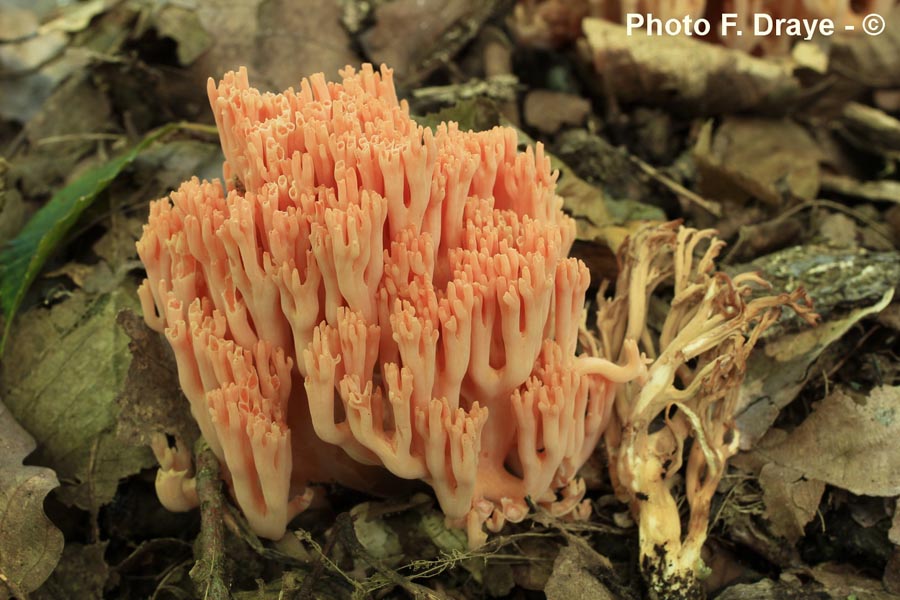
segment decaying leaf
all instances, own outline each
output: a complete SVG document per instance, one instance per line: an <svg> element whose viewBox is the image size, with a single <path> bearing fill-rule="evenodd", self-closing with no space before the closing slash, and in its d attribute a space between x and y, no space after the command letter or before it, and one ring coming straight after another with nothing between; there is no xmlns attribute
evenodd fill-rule
<svg viewBox="0 0 900 600"><path fill-rule="evenodd" d="M900 85L900 71L896 67L897 56L900 51L900 10L895 8L890 14L882 15L886 20L884 31L879 35L837 36L831 54L830 71L858 83L875 87L890 87Z"/></svg>
<svg viewBox="0 0 900 600"><path fill-rule="evenodd" d="M114 4L116 0L87 0L87 1L60 6L58 11L53 11L54 17L41 25L39 29L40 33L56 31L71 33L82 31L89 25L92 19Z"/></svg>
<svg viewBox="0 0 900 600"><path fill-rule="evenodd" d="M884 590L876 590L877 582L860 577L856 578L855 584L839 576L822 576L829 581L808 580L810 575L804 571L802 580L794 574L787 574L778 581L764 579L755 583L734 585L715 597L719 600L895 600L894 596L886 595Z"/></svg>
<svg viewBox="0 0 900 600"><path fill-rule="evenodd" d="M253 75L253 85L260 89L281 90L297 84L303 76L320 71L332 76L346 65L359 64L359 59L351 47L349 35L340 23L341 9L339 3L328 0L310 0L297 5L287 0L254 0L247 2L234 2L230 0L212 0L197 3L196 13L201 26L214 37L215 43L193 63L192 70L203 85L210 74L218 75L245 65Z"/></svg>
<svg viewBox="0 0 900 600"><path fill-rule="evenodd" d="M30 71L9 81L4 87L4 92L0 97L0 117L22 123L26 122L41 110L43 103L63 81L67 79L74 72L85 69L90 61L90 55L77 49L69 48L57 58L35 71Z"/></svg>
<svg viewBox="0 0 900 600"><path fill-rule="evenodd" d="M195 421L191 415L188 402L182 395L171 349L161 336L147 327L142 318L127 308L117 315L116 321L131 340L128 345L132 356L121 394L116 398L119 408L116 429L119 439L133 446L149 446L152 433L167 433L176 437L191 448L199 433Z"/></svg>
<svg viewBox="0 0 900 600"><path fill-rule="evenodd" d="M881 154L890 159L900 159L900 121L877 108L854 102L850 102L843 109L840 121L840 130L846 139L865 152Z"/></svg>
<svg viewBox="0 0 900 600"><path fill-rule="evenodd" d="M378 516L369 516L371 503L360 503L349 512L353 518L353 527L360 544L366 549L371 556L384 562L386 566L395 566L401 563L404 557L398 534L391 526Z"/></svg>
<svg viewBox="0 0 900 600"><path fill-rule="evenodd" d="M442 63L447 61L466 43L474 37L483 23L493 12L498 4L497 0L394 0L378 4L374 11L375 25L359 37L368 57L376 63L387 63L395 69L399 81L407 85L416 83L425 77Z"/></svg>
<svg viewBox="0 0 900 600"><path fill-rule="evenodd" d="M22 315L11 339L2 367L3 394L11 411L40 443L33 460L55 469L64 485L57 495L64 501L94 512L113 498L120 478L133 474L153 463L152 456L147 448L124 448L114 432L117 409L115 399L121 390L129 361L126 334L114 325L119 310L137 307L133 283L124 280L107 292L93 295L77 289L64 301L49 308L37 307Z"/></svg>
<svg viewBox="0 0 900 600"><path fill-rule="evenodd" d="M20 75L37 69L61 53L66 46L67 36L59 32L49 32L27 37L20 41L0 44L0 74L7 76Z"/></svg>
<svg viewBox="0 0 900 600"><path fill-rule="evenodd" d="M129 35L129 26L133 3L125 3L114 0L89 0L82 2L62 3L42 2L5 2L0 13L0 71L5 74L3 92L0 96L0 116L23 123L37 114L45 112L44 104L62 82L76 78L88 72L87 67L98 57L113 57ZM85 123L100 123L101 127L85 130L95 132L104 131L111 123L112 119L96 121L94 117L103 115L82 114L78 118L73 115L81 107L74 103L71 110L68 106L56 107L56 117L70 127L77 129ZM58 152L55 157L62 158L62 153Z"/></svg>
<svg viewBox="0 0 900 600"><path fill-rule="evenodd" d="M166 4L158 11L153 14L153 23L160 37L169 37L177 43L177 58L181 65L186 66L191 64L214 44L215 40L202 26L196 12L176 4Z"/></svg>
<svg viewBox="0 0 900 600"><path fill-rule="evenodd" d="M68 78L56 88L25 126L24 131L30 149L27 155L17 158L15 162L16 174L21 180L20 186L24 193L34 196L50 192L56 183L69 177L78 163L96 148L97 142L92 136L96 134L108 134L115 123L111 117L112 107L105 93L95 85L90 71L86 70Z"/></svg>
<svg viewBox="0 0 900 600"><path fill-rule="evenodd" d="M852 219L841 213L834 213L826 216L822 219L819 225L819 232L826 242L828 244L835 247L852 247L856 246L856 242L859 232L856 222Z"/></svg>
<svg viewBox="0 0 900 600"><path fill-rule="evenodd" d="M854 310L848 314L821 322L817 327L781 335L771 340L760 350L752 354L748 362L747 376L742 387L737 421L741 436L740 440L741 448L745 450L752 448L774 423L783 408L793 401L810 377L815 375L809 368L829 345L838 340L862 319L879 313L889 304L893 296L893 290L889 288L875 304ZM820 310L817 299L815 309Z"/></svg>
<svg viewBox="0 0 900 600"><path fill-rule="evenodd" d="M0 599L5 600L12 597L23 598L42 584L55 568L62 554L64 542L63 535L43 512L43 502L46 495L60 484L54 472L44 467L25 466L21 463L36 447L34 439L18 424L4 404L0 401Z"/></svg>
<svg viewBox="0 0 900 600"><path fill-rule="evenodd" d="M500 115L496 105L491 99L481 96L472 97L459 99L453 104L435 112L429 113L423 117L417 118L417 122L434 130L441 122L453 121L458 122L460 130L487 130L500 124Z"/></svg>
<svg viewBox="0 0 900 600"><path fill-rule="evenodd" d="M900 205L900 182L891 180L859 181L847 176L823 173L821 177L821 186L823 191L836 193L869 201L884 201Z"/></svg>
<svg viewBox="0 0 900 600"><path fill-rule="evenodd" d="M659 202L661 189L633 160L627 148L615 146L601 136L582 129L571 129L560 134L554 145L554 151L558 156L573 172L586 181L603 189L607 198L624 201ZM652 218L659 220L665 220L664 212L656 208L658 214Z"/></svg>
<svg viewBox="0 0 900 600"><path fill-rule="evenodd" d="M786 584L768 579L764 579L752 584L741 584L735 585L727 589L717 596L717 600L779 600L793 597L792 592L795 592Z"/></svg>
<svg viewBox="0 0 900 600"><path fill-rule="evenodd" d="M612 600L616 598L604 584L597 578L596 573L603 570L610 570L612 565L601 556L593 552L587 552L582 547L571 544L561 548L553 564L553 569L544 589L548 600L568 600L574 598L590 598L600 600Z"/></svg>
<svg viewBox="0 0 900 600"><path fill-rule="evenodd" d="M578 95L570 93L538 89L527 94L524 103L524 117L527 124L545 134L554 134L564 126L580 126L591 112L591 104L589 100Z"/></svg>
<svg viewBox="0 0 900 600"><path fill-rule="evenodd" d="M21 7L7 6L4 11L0 14L0 43L14 42L36 34L39 24L39 19L37 14L33 11Z"/></svg>
<svg viewBox="0 0 900 600"><path fill-rule="evenodd" d="M764 465L757 479L763 491L763 498L766 506L765 515L771 526L772 532L786 539L793 544L803 536L804 528L816 515L822 495L825 489L825 483L818 480L805 478L801 472L791 468L771 463Z"/></svg>
<svg viewBox="0 0 900 600"><path fill-rule="evenodd" d="M872 579L860 574L851 565L844 565L824 563L811 568L799 570L800 574L810 576L823 587L829 598L844 600L896 600L897 596L888 592L880 581Z"/></svg>
<svg viewBox="0 0 900 600"><path fill-rule="evenodd" d="M743 52L680 36L664 36L628 35L626 27L596 18L585 18L582 23L588 53L599 76L603 79L606 89L621 101L663 104L685 113L709 115L740 112L750 109L785 109L799 94L801 87L790 64L760 59Z"/></svg>
<svg viewBox="0 0 900 600"><path fill-rule="evenodd" d="M220 144L216 142L191 139L175 139L170 141L164 141L148 148L135 159L134 165L135 177L142 186L138 191L141 195L135 197L135 203L140 203L138 215L142 223L146 221L147 200L150 195L162 195L178 188L182 182L195 176L201 179L222 179L222 164L224 160ZM149 185L150 191L143 188Z"/></svg>
<svg viewBox="0 0 900 600"><path fill-rule="evenodd" d="M0 240L13 238L25 222L26 216L26 206L19 192L14 187L7 184L7 177L9 170L9 163L4 159L0 157Z"/></svg>
<svg viewBox="0 0 900 600"><path fill-rule="evenodd" d="M895 442L900 433L900 387L883 386L874 389L864 398L856 398L843 389L837 389L820 402L812 413L790 435L782 436L773 431L760 441L755 452L765 459L777 465L794 469L808 479L817 479L858 495L893 496L900 494L900 448Z"/></svg>
<svg viewBox="0 0 900 600"><path fill-rule="evenodd" d="M790 200L810 200L816 197L819 189L819 162L822 158L815 140L799 125L790 120L741 117L727 117L713 132L711 122L706 124L694 150L694 156L700 176L700 191L703 196L740 201L753 198L777 207Z"/></svg>
<svg viewBox="0 0 900 600"><path fill-rule="evenodd" d="M88 545L77 543L70 543L66 545L58 566L51 576L33 596L34 600L58 600L64 598L102 598L105 585L109 576L110 568L103 557L109 542L100 542Z"/></svg>

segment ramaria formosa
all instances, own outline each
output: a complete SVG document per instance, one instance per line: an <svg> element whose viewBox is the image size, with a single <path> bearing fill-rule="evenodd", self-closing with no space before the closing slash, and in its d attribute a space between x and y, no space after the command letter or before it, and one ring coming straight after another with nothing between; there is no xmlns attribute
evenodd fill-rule
<svg viewBox="0 0 900 600"><path fill-rule="evenodd" d="M341 83L328 83L321 73L280 94L262 93L250 87L244 69L208 86L225 156L225 185L190 180L168 198L154 202L138 249L149 274L140 291L147 324L165 334L176 354L180 381L202 433L222 463L235 498L258 535L278 539L292 517L312 501L311 483L331 479L361 486L359 465L380 465L401 478L422 479L432 486L450 525L466 528L473 547L508 520L519 521L528 513L528 499L558 515L583 516L588 509L577 471L594 449L607 424L617 384L634 379L645 367L632 340L619 345L621 366L594 356L575 356L589 274L584 264L567 256L574 238L574 222L562 212L549 162L540 145L519 153L516 131L505 127L477 133L459 131L454 122L430 129L417 125L395 93L390 69L345 69ZM157 448L164 468L157 486L166 505L184 508L192 503L188 466L171 449Z"/></svg>

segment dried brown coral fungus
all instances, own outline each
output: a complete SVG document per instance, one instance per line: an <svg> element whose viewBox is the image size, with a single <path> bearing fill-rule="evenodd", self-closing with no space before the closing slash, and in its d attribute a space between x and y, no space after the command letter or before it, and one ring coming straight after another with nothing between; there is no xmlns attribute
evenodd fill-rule
<svg viewBox="0 0 900 600"><path fill-rule="evenodd" d="M727 460L737 451L739 436L733 420L740 386L746 371L746 359L762 333L777 319L784 307L790 307L809 322L816 320L808 298L802 289L780 295L751 298L754 288L766 284L754 273L732 278L715 270L714 260L724 244L710 230L699 231L672 224L642 229L619 252L620 269L614 297L606 298L602 289L597 316L598 338L585 342L603 356L618 356L624 339L640 339L642 350L654 360L645 375L619 388L611 423L605 435L612 479L619 499L628 502L639 525L641 566L653 598L665 599L702 598L697 574L702 568L700 551L706 539L711 499L725 471ZM648 322L648 302L655 289L672 285L673 295L667 315L658 331L652 331ZM673 485L684 466L685 493L690 515L684 528Z"/></svg>

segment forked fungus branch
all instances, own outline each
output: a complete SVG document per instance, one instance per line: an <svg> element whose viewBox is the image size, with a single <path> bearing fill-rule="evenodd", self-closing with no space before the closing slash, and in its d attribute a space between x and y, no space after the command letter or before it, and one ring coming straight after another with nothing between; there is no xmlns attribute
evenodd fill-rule
<svg viewBox="0 0 900 600"><path fill-rule="evenodd" d="M169 197L154 202L138 249L149 276L139 290L147 324L165 334L175 353L181 385L202 433L223 465L235 499L259 536L281 538L289 521L313 501L316 482L334 480L372 492L372 468L379 466L400 478L423 480L432 486L450 525L467 528L470 546L482 544L487 533L526 516L529 499L558 515L584 517L589 509L577 471L595 448L608 422L616 385L634 378L645 368L633 341L621 342L621 364L575 355L589 273L583 262L567 257L574 238L574 222L562 212L549 162L540 145L520 153L514 129L462 133L453 122L431 130L417 125L394 91L391 71L364 66L360 72L347 68L340 83L328 83L320 73L277 95L252 89L243 69L207 89L225 151L225 183L188 181ZM184 454L157 443L161 466L157 489L165 506L182 510L196 503Z"/></svg>

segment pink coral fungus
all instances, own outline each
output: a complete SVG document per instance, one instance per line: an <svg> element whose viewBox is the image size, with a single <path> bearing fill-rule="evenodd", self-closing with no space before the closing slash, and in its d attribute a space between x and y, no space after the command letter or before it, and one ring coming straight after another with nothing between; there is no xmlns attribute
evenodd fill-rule
<svg viewBox="0 0 900 600"><path fill-rule="evenodd" d="M365 66L358 73L348 66L340 83L329 83L321 73L278 95L251 89L244 69L207 88L225 152L225 185L190 180L168 198L154 202L138 249L149 276L139 290L148 324L165 334L175 352L181 384L202 433L224 466L235 499L258 534L278 539L292 517L311 502L311 482L333 479L364 488L357 464L380 465L401 478L423 480L432 486L451 526L466 527L473 547L485 540L484 525L493 530L526 516L528 498L558 514L584 514L583 487L575 474L598 442L610 415L616 383L633 379L644 367L633 342L627 342L623 365L575 355L589 275L586 265L568 256L575 225L562 211L549 161L540 145L521 154L514 129L462 133L455 123L442 124L434 131L416 124L394 91L391 69ZM192 502L176 478L190 473L184 464L159 449L170 468L157 488L166 504L180 508Z"/></svg>

